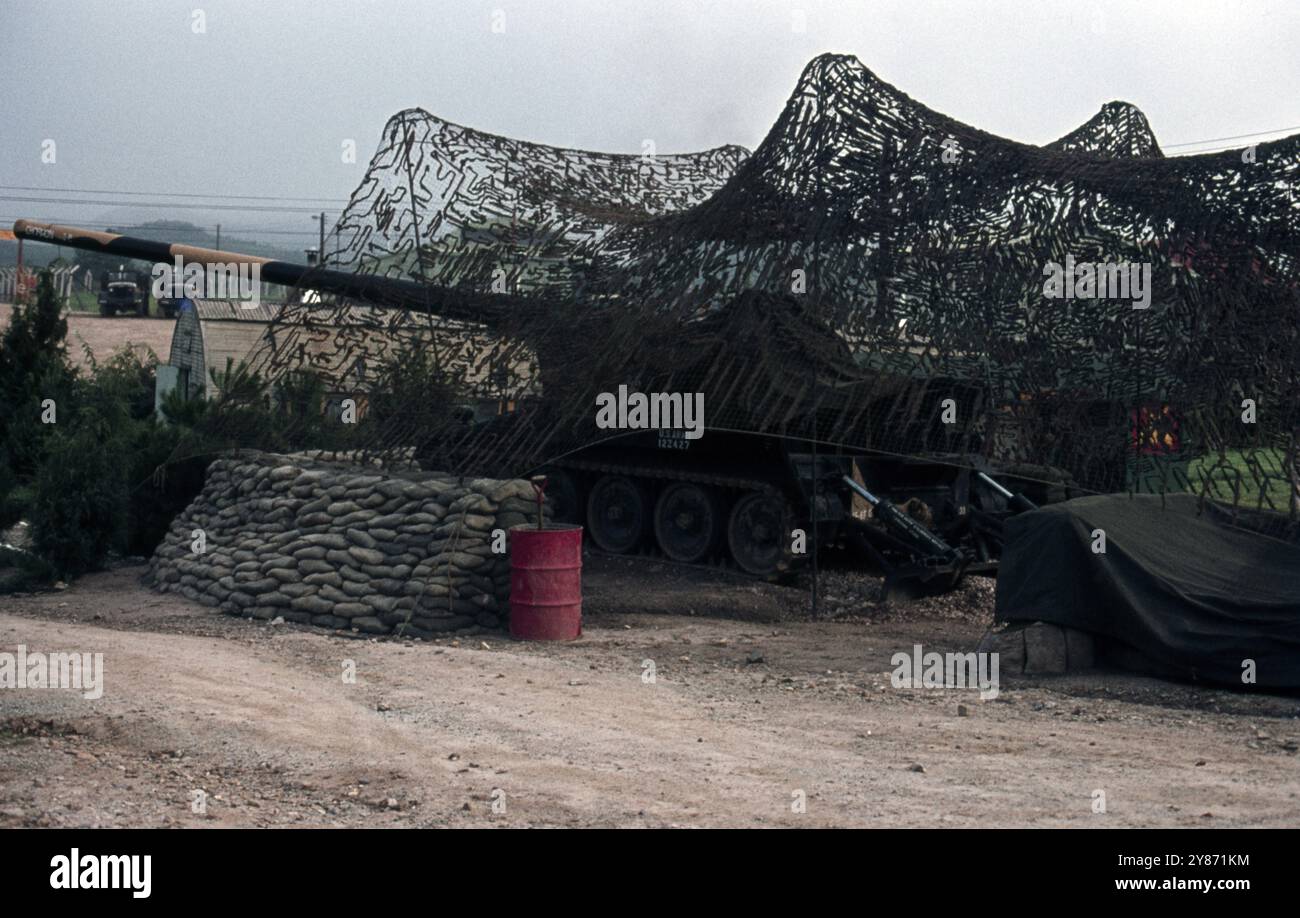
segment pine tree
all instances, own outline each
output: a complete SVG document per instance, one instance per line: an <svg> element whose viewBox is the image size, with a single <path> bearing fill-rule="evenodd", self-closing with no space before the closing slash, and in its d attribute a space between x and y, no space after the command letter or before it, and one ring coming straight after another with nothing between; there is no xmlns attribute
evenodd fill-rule
<svg viewBox="0 0 1300 918"><path fill-rule="evenodd" d="M59 410L68 411L74 375L66 359L67 324L50 272L40 274L35 299L16 308L0 342L0 481L8 485L0 496L0 503L5 503L10 491L20 487L31 478L44 455L49 435L56 425L42 420L51 399L56 423Z"/></svg>
<svg viewBox="0 0 1300 918"><path fill-rule="evenodd" d="M39 277L35 301L15 307L15 312L0 344L0 387L0 394L8 395L17 389L27 388L30 381L39 377L43 364L65 364L67 323L62 313L62 305L54 288L52 274L45 270Z"/></svg>

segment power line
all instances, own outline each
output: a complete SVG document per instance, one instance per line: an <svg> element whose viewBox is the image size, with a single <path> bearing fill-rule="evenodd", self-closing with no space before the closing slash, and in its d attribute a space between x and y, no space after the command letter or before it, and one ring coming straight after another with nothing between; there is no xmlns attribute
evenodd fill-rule
<svg viewBox="0 0 1300 918"><path fill-rule="evenodd" d="M1213 147L1197 150L1190 150L1175 154L1171 154L1172 158L1191 156L1221 152L1238 149L1244 149L1244 147L1237 145L1225 145L1223 146Z"/></svg>
<svg viewBox="0 0 1300 918"><path fill-rule="evenodd" d="M1227 145L1199 150L1194 150L1182 152L1173 155L1171 158L1176 158L1238 150L1244 150L1251 145L1230 144Z"/></svg>
<svg viewBox="0 0 1300 918"><path fill-rule="evenodd" d="M87 189L0 185L0 190L17 191L34 191L60 193L91 194L110 194L127 196L193 198L212 198L238 200L260 200L337 203L346 203L348 198L310 197L296 197L261 195L243 195L215 193L147 192L119 190Z"/></svg>
<svg viewBox="0 0 1300 918"><path fill-rule="evenodd" d="M1300 131L1300 125L1295 126L1263 131L1254 132L1240 135L1236 135L1172 144L1162 144L1162 149L1170 149L1226 141L1242 139L1277 133Z"/></svg>
<svg viewBox="0 0 1300 918"><path fill-rule="evenodd" d="M212 235L206 227L191 224L184 227L160 227L156 224L129 224L113 223L111 231L116 232L124 230L165 230L177 235L193 235L197 234ZM317 230L306 230L302 231L288 230L265 229L254 227L228 227L222 224L223 234L253 233L263 235L276 235L317 237ZM42 217L40 221L65 225L76 225L77 219L71 218ZM0 216L0 223L11 223L19 219L36 219L29 215L18 215Z"/></svg>
<svg viewBox="0 0 1300 918"><path fill-rule="evenodd" d="M298 237L315 239L318 233L312 232L257 230L230 230L223 226L223 234L232 238L240 234L249 234ZM203 228L196 230L181 230L169 233L167 241L178 242L186 241L186 237L193 239L197 238L206 240L214 238L214 234ZM115 232L144 229L156 229L156 227L148 227L114 226L109 229L110 232ZM242 235L235 241L254 242L259 241Z"/></svg>
<svg viewBox="0 0 1300 918"><path fill-rule="evenodd" d="M0 195L0 200L30 203L63 204L82 206L113 206L162 209L187 209L250 212L316 214L317 208L271 207L252 205L195 204L157 202L145 203L122 201L91 201L71 199Z"/></svg>
<svg viewBox="0 0 1300 918"><path fill-rule="evenodd" d="M300 202L351 203L349 198L299 196L245 195L222 193L150 192L110 189L57 188L34 186L0 185L0 190L128 196L138 197ZM139 204L133 202L59 199L43 199L0 195L0 199L36 203L62 203L87 206L94 205L108 206L151 207L171 209L244 210L252 212L315 213L315 208L272 208L260 206L239 207L230 205L161 203ZM1299 131L1300 125L1170 144L1161 144L1161 150L1169 150ZM1191 151L1190 155L1218 152L1238 147L1231 145Z"/></svg>

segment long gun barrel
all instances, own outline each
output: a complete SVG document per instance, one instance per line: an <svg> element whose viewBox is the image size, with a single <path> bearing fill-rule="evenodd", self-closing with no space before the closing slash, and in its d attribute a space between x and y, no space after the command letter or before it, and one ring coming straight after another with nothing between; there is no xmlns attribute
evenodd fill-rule
<svg viewBox="0 0 1300 918"><path fill-rule="evenodd" d="M259 280L291 287L305 287L324 293L349 297L382 306L410 309L459 320L495 324L523 308L519 298L503 294L483 294L452 288L421 284L413 281L353 273L285 262L247 254L158 241L68 226L19 219L14 225L14 234L20 238L122 257L172 264L178 256L185 263L208 265L250 264L258 266Z"/></svg>

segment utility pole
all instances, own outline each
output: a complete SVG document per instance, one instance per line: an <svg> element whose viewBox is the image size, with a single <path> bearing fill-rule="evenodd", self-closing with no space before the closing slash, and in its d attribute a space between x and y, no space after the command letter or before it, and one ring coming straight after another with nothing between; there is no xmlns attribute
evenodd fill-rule
<svg viewBox="0 0 1300 918"><path fill-rule="evenodd" d="M326 265L325 245L325 223L326 217L325 212L321 212L319 216L319 263L322 268Z"/></svg>
<svg viewBox="0 0 1300 918"><path fill-rule="evenodd" d="M216 226L216 239L215 248L220 251L221 248L221 226L219 222Z"/></svg>

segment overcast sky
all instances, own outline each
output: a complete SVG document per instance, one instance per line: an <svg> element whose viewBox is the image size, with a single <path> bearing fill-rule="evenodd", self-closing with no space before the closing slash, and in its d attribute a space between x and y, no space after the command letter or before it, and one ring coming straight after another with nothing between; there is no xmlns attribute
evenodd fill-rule
<svg viewBox="0 0 1300 918"><path fill-rule="evenodd" d="M360 179L389 116L415 105L466 126L554 145L637 154L650 138L660 152L691 151L733 142L756 147L780 110L808 59L824 51L854 54L879 76L931 107L998 135L1044 144L1079 125L1108 100L1125 99L1142 108L1170 154L1193 149L1169 145L1300 126L1300 4L1292 0L1141 0L1137 2L970 0L871 2L864 0L318 0L311 2L228 0L62 2L0 0L0 185L120 192L207 193L319 197L333 216ZM312 234L309 215L22 202L0 199L0 223L27 215L67 220L175 218L237 226L275 224ZM19 191L8 187L0 196L94 197L82 194ZM357 163L341 162L343 140L356 140ZM56 163L41 163L44 141L55 140ZM310 207L312 203L260 202L263 206Z"/></svg>

